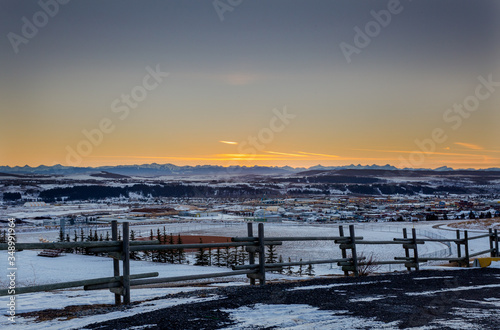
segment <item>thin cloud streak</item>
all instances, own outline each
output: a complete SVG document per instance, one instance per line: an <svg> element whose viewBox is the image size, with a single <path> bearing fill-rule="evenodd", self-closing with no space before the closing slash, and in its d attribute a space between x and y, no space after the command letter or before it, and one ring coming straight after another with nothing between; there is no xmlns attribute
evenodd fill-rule
<svg viewBox="0 0 500 330"><path fill-rule="evenodd" d="M475 156L475 155L459 153L454 153L434 152L424 152L420 150L404 151L406 150L386 150L366 149L354 149L352 150L361 151L384 152L389 153L398 153L411 154L416 152L418 153L422 153L426 155L434 155L455 156L462 156L466 157ZM481 155L476 155L479 156Z"/></svg>
<svg viewBox="0 0 500 330"><path fill-rule="evenodd" d="M468 149L477 150L483 150L483 148L477 145L468 143L456 142L453 144L458 145L464 147Z"/></svg>
<svg viewBox="0 0 500 330"><path fill-rule="evenodd" d="M304 155L303 155L288 153L279 152L269 151L264 151L267 153L281 155L297 157L308 157Z"/></svg>
<svg viewBox="0 0 500 330"><path fill-rule="evenodd" d="M340 157L336 155L322 154L318 153L314 153L304 152L298 151L298 153L308 155L320 156L332 158L338 158Z"/></svg>

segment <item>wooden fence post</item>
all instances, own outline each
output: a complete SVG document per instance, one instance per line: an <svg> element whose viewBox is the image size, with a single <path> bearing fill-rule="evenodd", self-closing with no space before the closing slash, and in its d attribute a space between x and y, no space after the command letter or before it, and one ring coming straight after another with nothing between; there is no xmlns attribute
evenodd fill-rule
<svg viewBox="0 0 500 330"><path fill-rule="evenodd" d="M466 230L464 230L464 243L465 257L466 267L470 267L469 252L468 231Z"/></svg>
<svg viewBox="0 0 500 330"><path fill-rule="evenodd" d="M414 249L414 253L415 270L418 271L419 269L419 263L418 248L416 234L416 229L414 228L412 228L412 234Z"/></svg>
<svg viewBox="0 0 500 330"><path fill-rule="evenodd" d="M350 242L352 246L351 250L352 252L352 262L354 269L354 276L357 277L359 276L358 264L356 248L355 233L354 229L354 225L349 225L350 241Z"/></svg>
<svg viewBox="0 0 500 330"><path fill-rule="evenodd" d="M403 245L405 252L405 257L407 258L407 262L409 262L409 259L410 255L408 247L407 248L406 244L403 244ZM406 239L408 238L407 231L407 229L405 228L403 228L403 238ZM409 266L406 267L408 271L411 271L411 267L407 267Z"/></svg>
<svg viewBox="0 0 500 330"><path fill-rule="evenodd" d="M130 260L129 231L129 223L124 221L123 226L123 282L124 298L123 300L125 305L129 305L131 301L130 284Z"/></svg>
<svg viewBox="0 0 500 330"><path fill-rule="evenodd" d="M342 225L339 225L339 235L340 237L344 237L344 229ZM345 259L347 258L347 254L346 249L342 248L341 249L341 254L343 259ZM347 276L349 275L349 272L346 270L344 270L344 275ZM344 242L341 242L341 246L343 243Z"/></svg>
<svg viewBox="0 0 500 330"><path fill-rule="evenodd" d="M498 235L498 230L496 229L494 230L495 240L495 251L496 257L499 257Z"/></svg>
<svg viewBox="0 0 500 330"><path fill-rule="evenodd" d="M460 230L456 230L456 234L457 242L456 240L457 250L457 256L460 260L461 258L461 239ZM461 261L458 261L458 266L461 267L462 263Z"/></svg>
<svg viewBox="0 0 500 330"><path fill-rule="evenodd" d="M264 285L266 280L265 267L265 255L264 232L264 224L259 222L258 227L258 232L259 254L259 283L260 285Z"/></svg>
<svg viewBox="0 0 500 330"><path fill-rule="evenodd" d="M247 249L249 256L249 263L250 265L254 265L255 263L255 248L253 247L247 247ZM247 223L247 236L249 237L253 237L253 225L250 221L250 223ZM255 285L255 278L251 277L250 278L250 285Z"/></svg>
<svg viewBox="0 0 500 330"><path fill-rule="evenodd" d="M489 236L490 250L490 257L495 257L494 244L494 240L493 231L490 227L489 232Z"/></svg>
<svg viewBox="0 0 500 330"><path fill-rule="evenodd" d="M113 241L117 241L118 239L118 229L117 222L118 221L114 220L111 223L111 233L112 231L111 237ZM114 255L113 260L113 274L116 278L116 276L120 276L119 260ZM115 305L120 305L121 303L121 295L116 293L115 294Z"/></svg>

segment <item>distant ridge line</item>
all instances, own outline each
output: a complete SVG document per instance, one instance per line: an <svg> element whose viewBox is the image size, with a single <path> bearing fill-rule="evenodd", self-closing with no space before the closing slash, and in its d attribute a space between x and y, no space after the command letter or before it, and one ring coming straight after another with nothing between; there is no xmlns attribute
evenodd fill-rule
<svg viewBox="0 0 500 330"><path fill-rule="evenodd" d="M133 176L181 176L204 175L230 176L245 175L271 175L302 174L309 172L313 173L343 170L372 170L381 171L436 172L483 172L500 171L500 168L474 169L455 169L445 166L433 169L427 168L406 168L400 169L391 165L365 165L327 166L318 165L307 168L301 167L281 166L229 166L211 165L179 166L172 164L164 164L150 163L152 164L132 165L125 165L90 167L76 167L59 165L59 164L51 166L41 165L36 167L26 166L0 166L0 173L11 176L18 175L60 175L87 174L106 173L110 175Z"/></svg>

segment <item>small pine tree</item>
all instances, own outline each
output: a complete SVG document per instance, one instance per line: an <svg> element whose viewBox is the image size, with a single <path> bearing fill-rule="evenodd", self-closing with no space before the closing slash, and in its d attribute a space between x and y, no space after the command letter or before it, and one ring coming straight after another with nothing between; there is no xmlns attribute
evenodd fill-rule
<svg viewBox="0 0 500 330"><path fill-rule="evenodd" d="M276 246L274 245L269 245L267 251L265 262L267 264L269 264L276 263L277 257L276 250Z"/></svg>
<svg viewBox="0 0 500 330"><path fill-rule="evenodd" d="M225 246L223 251L222 253L222 257L221 266L227 267L231 267L231 252L229 247L227 246Z"/></svg>
<svg viewBox="0 0 500 330"><path fill-rule="evenodd" d="M247 259L247 255L244 247L242 245L239 250L239 251L237 259L237 264L240 265L244 265Z"/></svg>
<svg viewBox="0 0 500 330"><path fill-rule="evenodd" d="M286 269L286 275L291 276L294 274L292 267L293 266L287 266ZM291 259L289 256L288 261L290 263L291 263Z"/></svg>
<svg viewBox="0 0 500 330"><path fill-rule="evenodd" d="M85 239L84 231L82 227L80 230L80 240L82 243Z"/></svg>
<svg viewBox="0 0 500 330"><path fill-rule="evenodd" d="M220 247L217 247L216 252L214 258L214 265L218 267L221 267L222 265L222 255Z"/></svg>
<svg viewBox="0 0 500 330"><path fill-rule="evenodd" d="M177 252L177 250L166 250L167 255L166 256L168 262L172 264L175 263ZM168 239L168 244L172 244L171 245L175 244L174 240L173 235L171 232ZM165 235L164 237L166 237Z"/></svg>
<svg viewBox="0 0 500 330"><path fill-rule="evenodd" d="M184 249L182 248L176 250L177 254L176 258L178 263L181 264L185 261L186 258ZM181 245L182 243L183 245L182 239L180 234L178 234L177 240L177 244Z"/></svg>
<svg viewBox="0 0 500 330"><path fill-rule="evenodd" d="M132 260L139 260L138 253L135 251L130 251L129 254L129 258ZM130 241L134 241L136 240L135 233L132 229L130 232Z"/></svg>
<svg viewBox="0 0 500 330"><path fill-rule="evenodd" d="M65 242L70 242L71 240L69 234L66 234ZM65 251L68 253L73 253L74 249L73 251L73 248L67 248Z"/></svg>
<svg viewBox="0 0 500 330"><path fill-rule="evenodd" d="M74 234L73 241L76 242L78 241L78 236L76 230L74 230ZM75 248L74 251L75 253L79 253L79 248Z"/></svg>
<svg viewBox="0 0 500 330"><path fill-rule="evenodd" d="M208 263L208 257L206 252L205 249L200 247L198 250L198 251L195 256L195 264L193 265L206 266ZM204 243L203 242L202 238L200 238L200 244Z"/></svg>
<svg viewBox="0 0 500 330"><path fill-rule="evenodd" d="M283 263L283 259L282 255L280 255L278 261L278 263L281 263L279 264ZM281 274L284 274L284 269L282 266L278 272Z"/></svg>
<svg viewBox="0 0 500 330"><path fill-rule="evenodd" d="M207 255L207 265L210 266L212 265L212 249L210 248L208 248Z"/></svg>
<svg viewBox="0 0 500 330"><path fill-rule="evenodd" d="M309 264L306 270L306 275L310 276L314 276L315 275L314 272L312 264Z"/></svg>
<svg viewBox="0 0 500 330"><path fill-rule="evenodd" d="M63 233L62 227L59 232L59 236L58 241L60 242L64 242L65 240L64 231Z"/></svg>
<svg viewBox="0 0 500 330"><path fill-rule="evenodd" d="M165 262L164 258L163 258L165 250L154 250L153 252L152 250L152 255L151 257L153 262ZM161 229L157 228L157 234L156 236L160 243L161 244L163 244L163 238L160 232L160 230Z"/></svg>
<svg viewBox="0 0 500 330"><path fill-rule="evenodd" d="M296 275L301 276L302 276L304 272L303 270L303 266L301 265L299 265L299 269L297 270ZM300 262L302 262L302 259L300 259Z"/></svg>

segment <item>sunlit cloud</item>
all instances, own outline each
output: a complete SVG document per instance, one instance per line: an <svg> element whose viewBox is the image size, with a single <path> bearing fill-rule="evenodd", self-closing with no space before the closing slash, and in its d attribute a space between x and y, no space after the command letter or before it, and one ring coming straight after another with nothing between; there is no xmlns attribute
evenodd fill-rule
<svg viewBox="0 0 500 330"><path fill-rule="evenodd" d="M307 157L304 155L289 153L278 152L270 151L264 151L267 153L281 155L297 157Z"/></svg>
<svg viewBox="0 0 500 330"><path fill-rule="evenodd" d="M224 141L222 140L218 142L231 145L237 145L238 143L239 142L228 141Z"/></svg>
<svg viewBox="0 0 500 330"><path fill-rule="evenodd" d="M381 152L390 153L411 154L416 152L417 153L423 153L426 155L434 155L453 156L465 156L470 158L471 154L460 153L442 152L424 152L418 149L414 150L387 150L367 149L354 149L352 150L363 151Z"/></svg>
<svg viewBox="0 0 500 330"><path fill-rule="evenodd" d="M337 158L340 157L336 155L324 154L318 153L314 153L304 152L298 151L298 153L306 155L320 156L323 157L333 158Z"/></svg>
<svg viewBox="0 0 500 330"><path fill-rule="evenodd" d="M477 145L468 143L456 142L453 144L458 145L469 149L476 150L482 150L483 148Z"/></svg>

